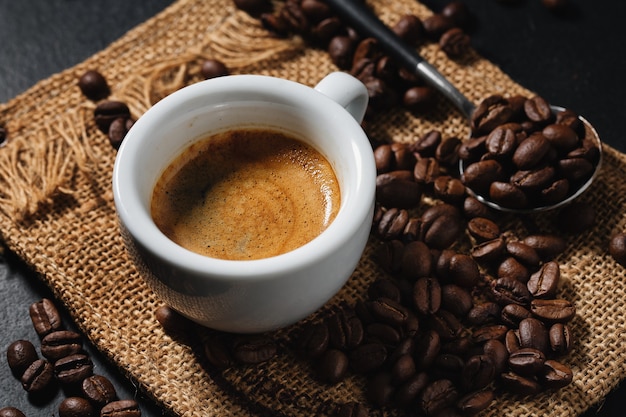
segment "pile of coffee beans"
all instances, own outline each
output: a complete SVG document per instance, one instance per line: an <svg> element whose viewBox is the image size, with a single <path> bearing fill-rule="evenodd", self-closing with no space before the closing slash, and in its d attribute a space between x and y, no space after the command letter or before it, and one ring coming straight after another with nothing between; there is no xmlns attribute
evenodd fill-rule
<svg viewBox="0 0 626 417"><path fill-rule="evenodd" d="M12 342L7 349L6 358L12 373L20 382L24 390L33 398L43 401L50 398L60 388L68 395L59 405L59 417L141 417L141 411L136 401L119 399L114 386L108 378L94 373L94 366L88 354L84 349L81 335L64 327L58 309L50 299L45 298L30 305L29 312L32 323L39 340L39 347L42 357L38 355L36 347L31 341L23 339ZM0 408L0 417L19 417L24 415L21 411L13 407Z"/></svg>
<svg viewBox="0 0 626 417"><path fill-rule="evenodd" d="M505 208L521 209L554 205L574 194L594 173L600 159L600 150L598 144L586 134L584 125L578 116L570 110L554 112L548 102L540 96L528 98L522 96L504 97L500 95L492 95L481 102L472 116L473 137L462 144L458 151L460 157L464 162L463 183L475 193Z"/></svg>
<svg viewBox="0 0 626 417"><path fill-rule="evenodd" d="M288 0L273 9L272 4L266 0L235 1L236 6L259 18L265 28L280 37L299 35L310 45L327 51L332 61L338 68L349 72L363 82L367 87L370 99L367 117L378 111L398 105L419 113L425 112L433 107L435 94L431 87L424 84L423 80L397 65L379 46L374 38L362 38L351 28L343 23L323 0ZM470 14L466 6L461 1L453 1L445 6L441 11L423 20L412 14L403 15L391 29L410 45L415 46L429 42L437 42L446 54L455 59L465 57L471 44L470 38L465 29L470 21Z"/></svg>

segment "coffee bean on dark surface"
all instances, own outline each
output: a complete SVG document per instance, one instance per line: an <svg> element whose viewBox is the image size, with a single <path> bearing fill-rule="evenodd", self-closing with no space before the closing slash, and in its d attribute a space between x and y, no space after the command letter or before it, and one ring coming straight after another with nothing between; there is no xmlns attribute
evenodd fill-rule
<svg viewBox="0 0 626 417"><path fill-rule="evenodd" d="M96 70L88 70L79 78L78 85L83 95L91 100L96 101L106 98L110 93L110 89L104 76Z"/></svg>
<svg viewBox="0 0 626 417"><path fill-rule="evenodd" d="M101 407L110 402L116 400L117 396L116 390L112 382L104 376L95 374L97 375L92 375L84 379L81 384L81 391L84 397L97 406Z"/></svg>
<svg viewBox="0 0 626 417"><path fill-rule="evenodd" d="M119 400L111 402L107 404L101 409L100 413L100 417L141 417L141 412L140 408L138 404L135 400L126 399L124 400Z"/></svg>
<svg viewBox="0 0 626 417"><path fill-rule="evenodd" d="M20 410L14 407L9 406L7 407L0 408L0 417L26 417L24 413Z"/></svg>
<svg viewBox="0 0 626 417"><path fill-rule="evenodd" d="M54 363L54 374L59 381L64 384L74 384L82 382L86 378L92 375L93 371L93 364L88 355L81 353L77 353L61 358Z"/></svg>
<svg viewBox="0 0 626 417"><path fill-rule="evenodd" d="M95 416L95 412L94 408L89 401L83 398L79 397L67 397L60 403L58 411L59 411L59 417L91 417Z"/></svg>
<svg viewBox="0 0 626 417"><path fill-rule="evenodd" d="M623 266L626 266L626 233L616 233L610 238L609 245L609 252L610 254L616 262Z"/></svg>
<svg viewBox="0 0 626 417"><path fill-rule="evenodd" d="M48 334L41 340L41 352L44 357L53 362L67 356L78 353L82 350L82 344L81 335L73 331L67 330L59 330Z"/></svg>
<svg viewBox="0 0 626 417"><path fill-rule="evenodd" d="M8 346L6 354L8 365L15 377L20 378L28 367L39 358L36 350L33 344L27 340L18 340L13 342Z"/></svg>
<svg viewBox="0 0 626 417"><path fill-rule="evenodd" d="M53 365L45 359L37 359L25 370L21 377L22 386L27 392L36 394L44 391L52 384L54 377Z"/></svg>
<svg viewBox="0 0 626 417"><path fill-rule="evenodd" d="M29 309L29 313L34 328L38 335L42 338L49 333L60 329L62 325L61 317L59 312L51 300L45 298L32 304Z"/></svg>
<svg viewBox="0 0 626 417"><path fill-rule="evenodd" d="M318 376L321 380L332 384L338 382L344 378L348 371L349 365L348 355L339 349L329 349L318 359L316 368Z"/></svg>

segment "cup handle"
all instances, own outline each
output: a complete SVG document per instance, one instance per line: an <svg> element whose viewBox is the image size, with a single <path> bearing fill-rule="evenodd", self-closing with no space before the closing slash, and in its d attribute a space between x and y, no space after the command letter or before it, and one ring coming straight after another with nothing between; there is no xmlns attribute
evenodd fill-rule
<svg viewBox="0 0 626 417"><path fill-rule="evenodd" d="M350 74L343 72L332 72L322 79L314 88L316 90L332 99L346 109L358 123L362 122L367 108L369 97L367 90L364 84Z"/></svg>

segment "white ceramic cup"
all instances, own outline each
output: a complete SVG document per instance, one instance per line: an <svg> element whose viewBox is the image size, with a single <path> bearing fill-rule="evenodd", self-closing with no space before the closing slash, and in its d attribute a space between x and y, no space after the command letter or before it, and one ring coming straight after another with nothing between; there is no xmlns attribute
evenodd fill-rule
<svg viewBox="0 0 626 417"><path fill-rule="evenodd" d="M163 301L185 316L207 327L230 332L251 333L267 331L293 324L317 310L339 291L353 272L367 243L374 209L376 171L371 146L360 125L366 109L368 96L364 85L349 74L337 72L328 75L314 88L279 78L255 75L237 75L215 78L188 86L166 97L149 109L131 128L117 154L113 175L113 192L122 235L130 256L145 281ZM276 128L307 142L324 155L334 169L340 186L341 204L335 219L318 237L293 251L260 260L234 261L207 257L183 248L166 237L153 222L150 211L153 188L164 169L190 144L216 132L247 126Z"/></svg>

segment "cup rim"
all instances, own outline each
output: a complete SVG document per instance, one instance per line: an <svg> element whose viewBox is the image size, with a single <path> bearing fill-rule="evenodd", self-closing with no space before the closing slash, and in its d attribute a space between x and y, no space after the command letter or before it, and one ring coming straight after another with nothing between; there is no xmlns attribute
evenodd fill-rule
<svg viewBox="0 0 626 417"><path fill-rule="evenodd" d="M371 145L360 125L343 107L330 98L308 86L290 80L262 75L243 74L220 77L199 82L180 89L157 102L140 117L129 131L118 151L114 164L112 182L115 206L121 224L142 247L169 264L199 276L206 275L219 280L262 280L318 262L348 243L371 213L374 202L376 172ZM183 103L200 97L225 91L250 92L257 92L286 95L302 95L307 108L311 106L322 111L328 121L341 124L341 131L350 135L350 151L356 157L354 179L350 199L343 200L343 189L340 209L332 223L317 237L292 251L268 258L253 260L227 260L208 257L184 248L167 238L156 226L147 207L135 189L137 179L133 178L134 164L142 155L142 148L147 145L144 133L162 124L168 115ZM171 155L171 161L177 155Z"/></svg>

